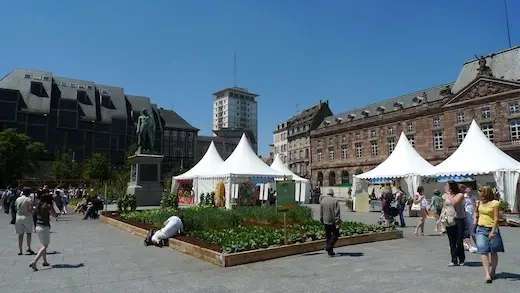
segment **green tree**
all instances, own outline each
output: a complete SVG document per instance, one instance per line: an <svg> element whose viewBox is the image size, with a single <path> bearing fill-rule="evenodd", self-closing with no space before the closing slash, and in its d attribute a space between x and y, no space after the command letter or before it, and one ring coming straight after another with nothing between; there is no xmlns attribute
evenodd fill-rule
<svg viewBox="0 0 520 293"><path fill-rule="evenodd" d="M62 180L69 179L74 179L78 177L79 173L79 167L78 163L73 160L73 155L69 152L65 153L58 153L55 160L52 165L52 172L51 174L54 179L61 183Z"/></svg>
<svg viewBox="0 0 520 293"><path fill-rule="evenodd" d="M16 180L22 178L23 173L31 173L37 171L39 167L38 162L45 152L44 146L38 142L34 142L27 136L18 132L14 129L8 129L0 132L0 186L2 186L15 183Z"/></svg>
<svg viewBox="0 0 520 293"><path fill-rule="evenodd" d="M94 153L85 161L84 166L84 170L83 175L84 179L89 180L98 180L104 182L108 181L111 177L112 170L109 159L106 155L98 153Z"/></svg>

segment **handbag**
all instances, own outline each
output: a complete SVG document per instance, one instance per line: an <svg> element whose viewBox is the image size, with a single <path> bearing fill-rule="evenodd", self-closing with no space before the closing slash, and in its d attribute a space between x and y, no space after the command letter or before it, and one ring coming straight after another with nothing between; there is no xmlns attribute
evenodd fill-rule
<svg viewBox="0 0 520 293"><path fill-rule="evenodd" d="M414 211L420 211L421 209L421 204L419 203L413 203L411 206L411 210Z"/></svg>
<svg viewBox="0 0 520 293"><path fill-rule="evenodd" d="M440 218L439 220L444 227L451 227L456 225L455 218L456 212L454 207L450 205L446 206L444 206L441 213Z"/></svg>

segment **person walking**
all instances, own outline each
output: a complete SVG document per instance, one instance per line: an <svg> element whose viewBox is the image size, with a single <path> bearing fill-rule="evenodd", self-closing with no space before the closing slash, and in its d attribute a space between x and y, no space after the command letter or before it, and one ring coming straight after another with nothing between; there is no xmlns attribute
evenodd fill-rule
<svg viewBox="0 0 520 293"><path fill-rule="evenodd" d="M495 277L496 270L498 263L498 255L497 253L505 251L503 242L499 228L499 201L495 200L492 188L488 186L482 186L479 191L479 200L475 209L473 225L476 227L476 239L477 253L481 253L482 263L485 274L485 279L486 283L492 283L492 281Z"/></svg>
<svg viewBox="0 0 520 293"><path fill-rule="evenodd" d="M27 187L23 189L20 197L17 198L15 202L16 211L15 224L15 230L18 236L18 245L19 251L18 255L23 255L23 248L22 250L24 234L26 234L27 250L25 251L29 254L33 255L34 253L31 248L31 234L34 228L33 225L32 213L33 207L33 202L29 196L31 194L31 190Z"/></svg>
<svg viewBox="0 0 520 293"><path fill-rule="evenodd" d="M439 189L434 189L433 194L431 201L431 209L434 211L435 215L436 226L435 231L436 232L440 234L444 234L446 232L445 229L440 221L440 217L442 210L443 204L443 200L441 196L440 195L441 193Z"/></svg>
<svg viewBox="0 0 520 293"><path fill-rule="evenodd" d="M338 201L334 197L334 191L331 189L329 189L325 197L321 200L320 205L320 221L324 226L325 231L326 245L325 249L330 257L333 257L335 254L333 250L334 246L336 242L339 237L339 227L341 223L340 207Z"/></svg>
<svg viewBox="0 0 520 293"><path fill-rule="evenodd" d="M420 210L418 212L419 220L416 226L414 233L417 237L419 235L419 231L420 231L420 235L424 236L424 227L427 215L427 213L426 200L424 192L424 187L422 186L418 186L416 194L414 196L414 201L413 199L414 204L415 204L420 206Z"/></svg>
<svg viewBox="0 0 520 293"><path fill-rule="evenodd" d="M399 216L400 222L400 226L404 228L406 226L404 214L405 206L406 208L407 197L406 193L403 191L401 185L400 187L399 185L398 190L396 193L396 198L398 202Z"/></svg>
<svg viewBox="0 0 520 293"><path fill-rule="evenodd" d="M446 232L448 236L450 247L451 261L448 266L455 266L464 265L465 259L465 255L463 243L466 227L464 204L464 197L457 183L453 181L446 183L445 188L446 194L443 195L444 205L443 209L450 209L453 211L454 221L454 225L446 227Z"/></svg>
<svg viewBox="0 0 520 293"><path fill-rule="evenodd" d="M35 258L29 265L34 271L38 271L37 263L41 257L43 260L42 266L49 266L47 259L47 249L49 245L50 241L50 216L57 217L58 215L54 208L53 199L52 195L47 191L49 190L44 190L39 203L37 207L37 220L36 233L39 239L42 246L39 250Z"/></svg>

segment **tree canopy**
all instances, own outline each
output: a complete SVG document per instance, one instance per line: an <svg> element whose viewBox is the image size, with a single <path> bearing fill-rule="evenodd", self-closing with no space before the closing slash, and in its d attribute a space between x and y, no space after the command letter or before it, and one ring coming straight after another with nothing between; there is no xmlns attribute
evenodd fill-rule
<svg viewBox="0 0 520 293"><path fill-rule="evenodd" d="M84 163L84 170L83 175L84 179L91 180L96 180L107 181L111 176L111 168L109 159L106 155L99 153L93 153Z"/></svg>
<svg viewBox="0 0 520 293"><path fill-rule="evenodd" d="M55 180L60 181L67 179L74 179L78 177L79 173L79 167L78 163L73 160L73 155L69 152L64 153L58 153L55 160L52 165L52 176Z"/></svg>
<svg viewBox="0 0 520 293"><path fill-rule="evenodd" d="M24 173L29 173L37 171L39 167L38 162L39 160L45 152L44 145L38 142L34 142L27 136L18 132L14 129L8 129L0 132L0 186L4 186L10 184L14 184L17 179L21 179Z"/></svg>

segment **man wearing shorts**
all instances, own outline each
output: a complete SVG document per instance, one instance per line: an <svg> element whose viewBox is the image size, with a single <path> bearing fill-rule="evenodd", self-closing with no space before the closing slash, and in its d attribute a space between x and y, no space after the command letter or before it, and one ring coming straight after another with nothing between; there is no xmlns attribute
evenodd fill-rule
<svg viewBox="0 0 520 293"><path fill-rule="evenodd" d="M29 196L31 192L30 188L24 188L20 197L17 198L15 202L16 215L15 224L15 230L18 235L18 243L19 251L18 256L23 254L22 250L23 240L24 234L27 234L27 253L33 255L34 253L31 248L31 234L34 230L33 219L32 210L33 212L33 202Z"/></svg>

